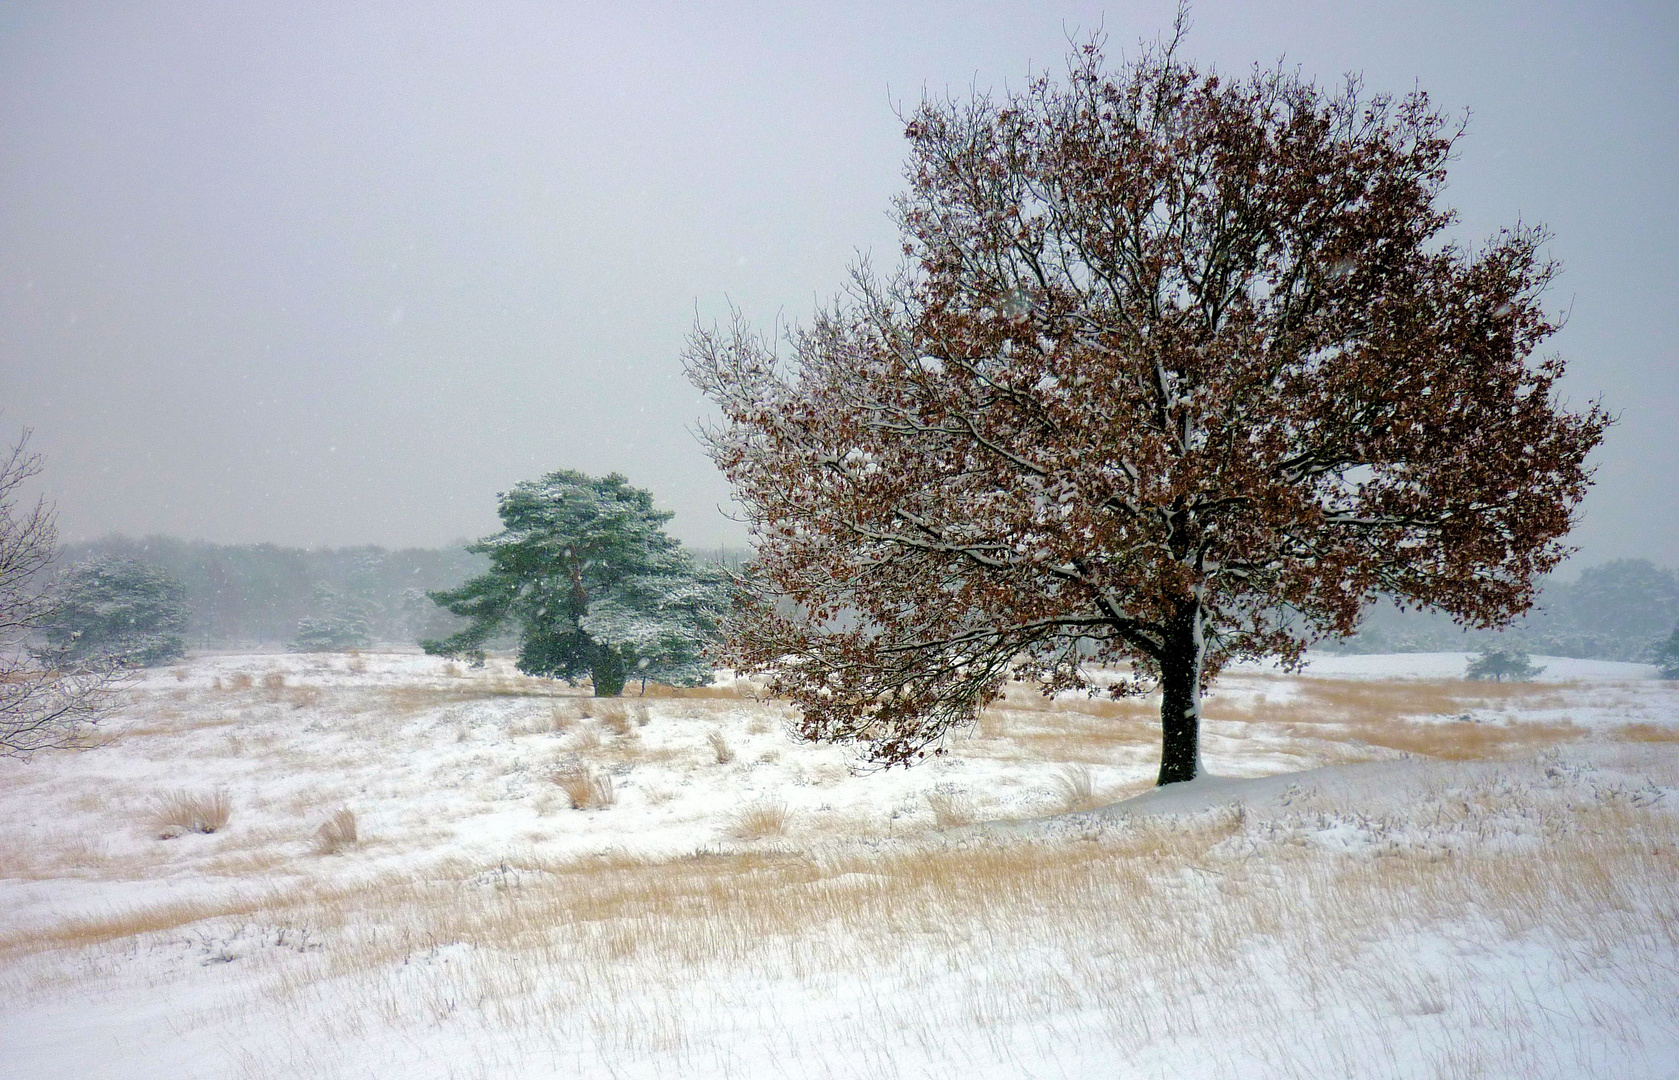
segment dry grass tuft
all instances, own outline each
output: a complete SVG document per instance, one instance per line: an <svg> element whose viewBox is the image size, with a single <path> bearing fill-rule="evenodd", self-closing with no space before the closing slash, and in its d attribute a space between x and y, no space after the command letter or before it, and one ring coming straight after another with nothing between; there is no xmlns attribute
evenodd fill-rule
<svg viewBox="0 0 1679 1080"><path fill-rule="evenodd" d="M1058 799L1063 812L1070 813L1091 809L1104 803L1105 799L1095 791L1093 778L1089 767L1083 764L1064 765L1058 772L1055 781Z"/></svg>
<svg viewBox="0 0 1679 1080"><path fill-rule="evenodd" d="M941 830L961 827L972 823L976 814L971 798L964 792L952 789L935 789L926 793L925 798L934 816L935 827Z"/></svg>
<svg viewBox="0 0 1679 1080"><path fill-rule="evenodd" d="M171 673L178 682L184 682L187 680L189 673L187 668L182 667L173 669Z"/></svg>
<svg viewBox="0 0 1679 1080"><path fill-rule="evenodd" d="M172 839L188 833L212 834L226 827L231 815L230 799L225 789L206 794L181 791L158 797L148 815L148 822L158 839Z"/></svg>
<svg viewBox="0 0 1679 1080"><path fill-rule="evenodd" d="M462 671L458 664L453 662L449 662L443 665L442 674L448 678L458 678L462 677Z"/></svg>
<svg viewBox="0 0 1679 1080"><path fill-rule="evenodd" d="M321 692L320 687L310 686L299 686L294 689L290 695L290 700L293 708L299 710L316 706L320 700Z"/></svg>
<svg viewBox="0 0 1679 1080"><path fill-rule="evenodd" d="M612 805L616 796L611 776L582 766L568 765L557 769L551 776L552 781L567 795L572 808L580 810L601 809Z"/></svg>
<svg viewBox="0 0 1679 1080"><path fill-rule="evenodd" d="M729 838L739 841L749 841L784 835L791 820L791 813L786 804L766 800L747 807L732 816L725 832Z"/></svg>
<svg viewBox="0 0 1679 1080"><path fill-rule="evenodd" d="M629 707L629 715L638 728L648 726L651 718L649 709L645 704L637 703Z"/></svg>
<svg viewBox="0 0 1679 1080"><path fill-rule="evenodd" d="M242 671L232 673L228 679L228 688L235 691L250 690L253 685L253 679L250 674Z"/></svg>
<svg viewBox="0 0 1679 1080"><path fill-rule="evenodd" d="M734 760L735 753L721 732L716 729L708 733L707 740L712 750L717 764L727 764Z"/></svg>
<svg viewBox="0 0 1679 1080"><path fill-rule="evenodd" d="M613 734L621 736L629 733L631 724L624 701L614 699L606 699L599 702L595 710L603 728Z"/></svg>
<svg viewBox="0 0 1679 1080"><path fill-rule="evenodd" d="M333 854L358 843L357 823L355 815L347 806L336 811L315 833L315 849L318 854L325 855Z"/></svg>
<svg viewBox="0 0 1679 1080"><path fill-rule="evenodd" d="M264 674L260 684L271 701L279 701L286 684L286 675L282 672L275 671Z"/></svg>

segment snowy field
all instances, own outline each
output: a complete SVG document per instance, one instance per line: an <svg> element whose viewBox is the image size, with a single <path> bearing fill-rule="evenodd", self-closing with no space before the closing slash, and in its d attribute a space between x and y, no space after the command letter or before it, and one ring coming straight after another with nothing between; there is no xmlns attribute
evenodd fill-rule
<svg viewBox="0 0 1679 1080"><path fill-rule="evenodd" d="M756 699L749 683L605 703L495 663L479 671L424 656L272 655L209 656L145 676L97 749L0 763L0 1077L242 1078L829 1077L859 1078L1174 1077L1679 1078L1679 689L1641 666L1536 658L1548 670L1531 684L1464 683L1462 654L1320 658L1301 676L1252 667L1227 674L1207 703L1206 780L1149 794L1159 747L1154 703L1043 699L1017 688L937 760L908 770L866 771L843 749L791 741L786 706Z"/></svg>

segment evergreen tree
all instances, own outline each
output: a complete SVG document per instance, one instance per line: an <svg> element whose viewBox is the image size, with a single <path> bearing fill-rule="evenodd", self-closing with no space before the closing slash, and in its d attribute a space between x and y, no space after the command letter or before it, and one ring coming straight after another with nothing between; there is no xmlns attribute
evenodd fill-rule
<svg viewBox="0 0 1679 1080"><path fill-rule="evenodd" d="M45 629L46 645L37 655L61 667L78 668L104 663L125 667L146 667L166 663L185 655L184 633L189 615L181 583L163 569L128 558L114 557L84 561L72 567L61 582Z"/></svg>
<svg viewBox="0 0 1679 1080"><path fill-rule="evenodd" d="M315 588L312 613L299 621L296 638L288 646L291 650L306 652L330 652L365 647L371 643L370 620L367 603L359 597L345 595L327 586L322 585Z"/></svg>
<svg viewBox="0 0 1679 1080"><path fill-rule="evenodd" d="M430 592L432 600L471 623L449 638L421 642L426 652L482 663L484 644L508 623L521 635L517 666L524 673L572 680L588 674L597 696L616 696L630 674L682 684L702 683L710 676L700 648L726 598L727 579L720 572L699 572L688 554L662 528L673 514L655 510L650 492L632 487L621 474L595 478L564 469L518 485L498 498L503 531L468 547L489 557L492 569L455 589Z"/></svg>
<svg viewBox="0 0 1679 1080"><path fill-rule="evenodd" d="M1671 680L1679 680L1679 627L1676 627L1671 636L1662 644L1657 647L1654 659L1660 670L1661 678Z"/></svg>
<svg viewBox="0 0 1679 1080"><path fill-rule="evenodd" d="M1512 649L1490 648L1471 658L1466 673L1467 679L1503 681L1507 677L1513 680L1523 680L1530 679L1543 672L1544 668L1533 666L1527 653Z"/></svg>

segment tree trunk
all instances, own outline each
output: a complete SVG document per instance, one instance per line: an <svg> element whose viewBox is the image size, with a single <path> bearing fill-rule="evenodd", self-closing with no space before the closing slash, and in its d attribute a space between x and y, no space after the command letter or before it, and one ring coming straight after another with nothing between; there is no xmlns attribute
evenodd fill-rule
<svg viewBox="0 0 1679 1080"><path fill-rule="evenodd" d="M1165 657L1161 660L1163 746L1157 785L1162 786L1194 779L1200 773L1199 726L1201 709L1200 686L1204 641L1201 610L1197 602L1189 602L1172 623Z"/></svg>
<svg viewBox="0 0 1679 1080"><path fill-rule="evenodd" d="M591 677L593 685L593 697L617 697L622 693L626 680L626 669L621 656L614 649L597 645L594 650L591 665Z"/></svg>

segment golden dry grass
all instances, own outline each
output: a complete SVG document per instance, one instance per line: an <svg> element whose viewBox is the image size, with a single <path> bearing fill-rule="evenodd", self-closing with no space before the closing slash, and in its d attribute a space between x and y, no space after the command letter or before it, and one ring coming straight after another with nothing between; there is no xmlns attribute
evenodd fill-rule
<svg viewBox="0 0 1679 1080"><path fill-rule="evenodd" d="M327 855L339 852L358 843L357 820L352 810L347 807L339 808L315 833L315 849L318 854Z"/></svg>
<svg viewBox="0 0 1679 1080"><path fill-rule="evenodd" d="M549 778L568 798L571 808L579 810L604 809L615 802L615 791L611 775L587 767L576 765L567 765L556 769Z"/></svg>
<svg viewBox="0 0 1679 1080"><path fill-rule="evenodd" d="M732 815L725 830L726 835L735 840L747 841L783 836L792 820L792 813L784 802L765 800L745 808Z"/></svg>
<svg viewBox="0 0 1679 1080"><path fill-rule="evenodd" d="M1154 1044L1146 1026L1208 1008L1262 1031L1266 1021L1271 976L1370 1018L1445 1015L1468 1030L1474 980L1431 984L1402 965L1381 965L1385 944L1421 927L1458 933L1466 911L1513 936L1568 935L1604 979L1655 986L1656 973L1622 967L1626 941L1652 941L1651 956L1672 957L1679 918L1679 868L1668 810L1616 795L1565 807L1489 787L1379 815L1309 799L1281 819L1255 820L1234 809L1170 822L1128 822L1055 839L929 833L922 798L937 830L958 828L978 818L967 775L962 784L905 793L909 829L846 806L802 811L791 840L680 857L520 858L516 839L503 860L405 858L399 871L383 855L422 853L432 833L380 825L374 859L299 861L317 812L356 792L327 786L271 797L293 807L284 832L246 845L247 828L194 845L144 845L149 856L113 855L99 844L54 843L52 853L0 849L0 876L150 878L193 851L215 851L193 865L204 875L288 883L283 890L245 889L210 902L144 905L95 918L55 919L0 939L1 972L15 988L34 978L73 981L124 949L156 948L251 926L309 925L328 945L302 960L267 961L238 1008L292 1010L301 1025L337 1023L319 1002L367 999L379 1025L408 1035L446 1022L450 1002L508 1028L606 1032L623 1053L650 1055L697 1037L678 1000L657 989L744 977L755 985L852 983L899 977L912 942L916 981L955 980L954 996L921 1014L881 1015L894 1045L970 1045L988 1032L1100 1014L1095 1037L1125 1053ZM1209 704L1209 732L1358 757L1373 748L1447 759L1510 759L1582 733L1570 724L1477 723L1446 718L1542 701L1551 688L1398 686L1392 698L1304 681L1287 701L1238 694ZM1017 790L1041 801L1047 780L1068 810L1116 798L1133 774L1144 787L1160 746L1155 702L1056 700L1016 693L986 711L979 738L955 745L958 754L1032 762ZM494 721L470 727L472 756L501 740L566 728L566 739L518 743L537 776L561 748L598 756L573 765L577 779L605 779L600 763L635 755L672 762L700 783L746 772L699 770L702 732L756 760L784 707L713 696L655 705L661 725L643 737L634 701L619 724L575 691L521 695L558 700L498 706ZM368 690L364 738L388 729L389 698L423 700L428 709L494 696L478 675L459 679L459 694L412 687ZM790 809L768 800L711 820L704 835L743 842L789 836ZM436 994L389 990L419 941L454 949L449 964L419 969ZM1627 724L1612 732L1627 760L1668 753L1675 737L1659 725ZM1323 821L1368 833L1380 857L1346 857L1311 842ZM1499 837L1516 820L1520 842L1442 848L1411 840L1419 821L1457 837ZM254 702L235 703L263 724L240 742L252 748L300 719ZM681 796L674 780L637 772L627 788L655 806ZM536 820L530 843L564 829L597 829L615 817ZM571 794L556 776L531 801L589 805L596 793ZM1360 1075L1322 1062L1275 1071L1277 1076ZM1499 1004L1477 1031L1530 1021ZM469 724L450 718L412 726L432 739ZM189 714L155 728L168 733L202 722ZM1009 813L1006 793L987 793L986 808ZM277 1065L248 1070L253 1078L285 1075ZM1257 950L1268 957L1262 970L1242 967ZM667 723L687 733L664 746ZM1478 1075L1473 1063L1438 1075ZM579 702L599 719L579 725ZM1056 957L1042 972L1027 957ZM1138 985L1159 999L1139 1006Z"/></svg>
<svg viewBox="0 0 1679 1080"><path fill-rule="evenodd" d="M1679 725L1659 725L1647 723L1632 723L1619 726L1612 731L1612 737L1623 741L1642 743L1679 743Z"/></svg>
<svg viewBox="0 0 1679 1080"><path fill-rule="evenodd" d="M941 830L963 827L972 823L977 815L971 798L965 791L935 789L925 793L925 799L934 816L935 828Z"/></svg>
<svg viewBox="0 0 1679 1080"><path fill-rule="evenodd" d="M179 791L157 797L145 818L152 832L162 839L171 839L190 833L211 834L225 828L231 816L231 800L225 789L207 793Z"/></svg>

